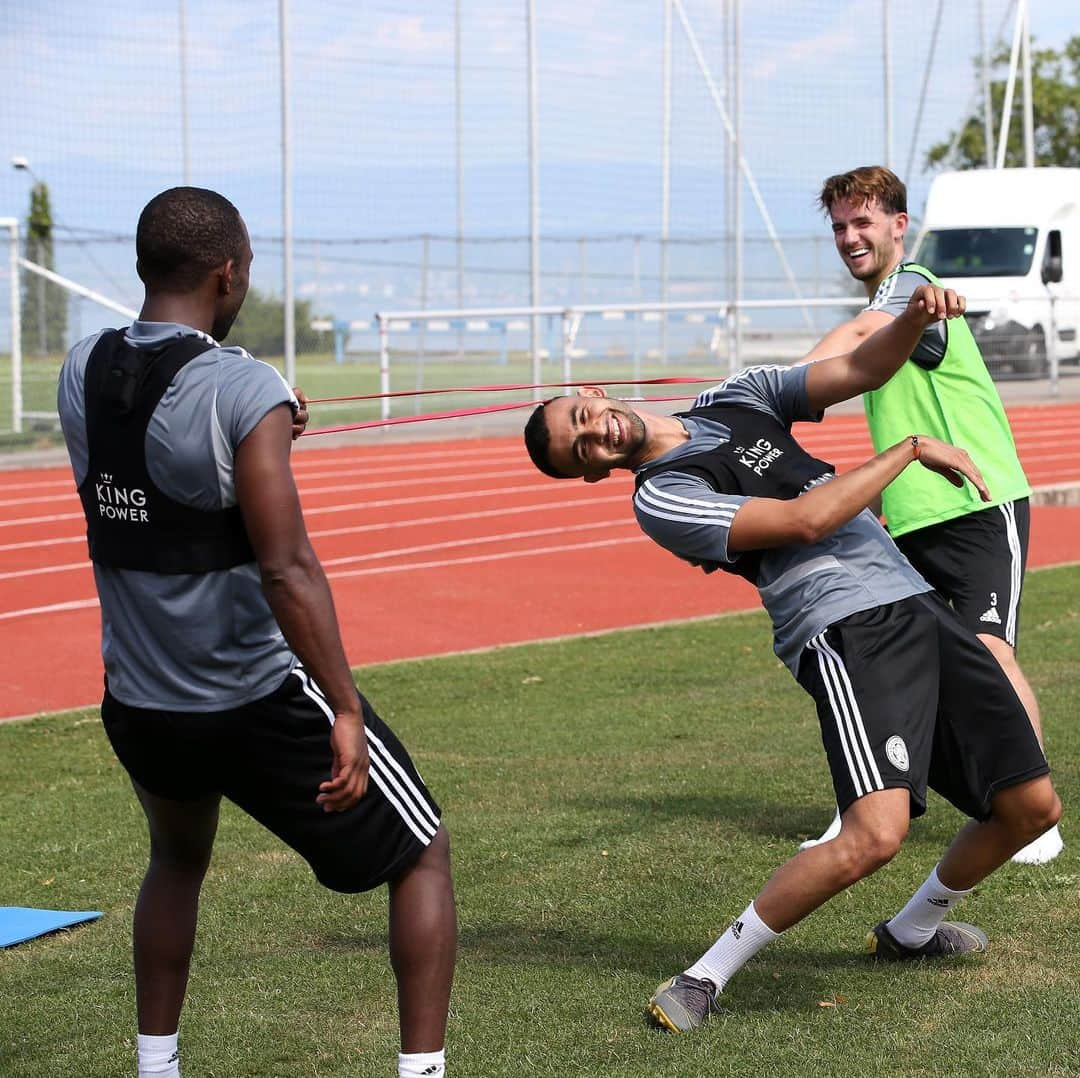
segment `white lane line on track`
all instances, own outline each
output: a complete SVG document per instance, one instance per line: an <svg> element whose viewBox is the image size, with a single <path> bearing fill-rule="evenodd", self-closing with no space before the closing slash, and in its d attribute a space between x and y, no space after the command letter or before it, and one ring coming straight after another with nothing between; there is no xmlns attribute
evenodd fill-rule
<svg viewBox="0 0 1080 1078"><path fill-rule="evenodd" d="M357 476L376 477L385 475L392 476L419 474L432 480L445 481L446 477L441 473L457 469L462 477L467 477L494 465L514 464L525 470L531 469L533 465L522 456L517 462L494 456L475 462L468 462L468 467L461 469L459 461L451 461L402 466L393 465L383 466L381 462L365 461L358 457L342 467L315 471L300 471L293 465L293 474L301 488L316 481L333 480L343 480Z"/></svg>
<svg viewBox="0 0 1080 1078"><path fill-rule="evenodd" d="M471 473L451 476L434 476L427 475L417 478L403 479L393 476L383 480L310 487L305 484L299 484L298 488L302 497L354 491L378 490L388 488L406 488L420 486L444 486L454 483L469 483L476 480ZM483 480L523 477L534 477L539 474L530 466L498 471L486 471L483 476Z"/></svg>
<svg viewBox="0 0 1080 1078"><path fill-rule="evenodd" d="M0 480L0 495L21 490L41 490L45 488L61 488L74 493L76 489L70 473L66 479L54 480L40 480L12 483L5 483ZM18 474L25 474L24 471Z"/></svg>
<svg viewBox="0 0 1080 1078"><path fill-rule="evenodd" d="M506 515L523 515L534 511L547 509L560 510L579 508L587 509L616 502L624 503L629 500L623 495L614 495L602 498L590 497L580 499L551 501L474 512L436 516L320 530L309 532L309 537L314 539L410 527L426 527Z"/></svg>
<svg viewBox="0 0 1080 1078"><path fill-rule="evenodd" d="M466 500L478 497L497 496L550 489L551 481L544 479L537 474L536 480L527 484L477 490L456 491L439 494L429 494L393 499L368 500L321 507L305 507L304 512L305 517L328 513L346 512L450 500ZM84 520L80 512L72 514L58 514L47 516L0 520L0 527L8 527L77 520Z"/></svg>
<svg viewBox="0 0 1080 1078"><path fill-rule="evenodd" d="M636 526L636 521L632 517L628 520L608 520L505 533L426 544L356 555L349 555L331 559L323 559L321 564L325 567L374 561L421 553L425 553L462 547L513 541L550 535L565 534L601 528Z"/></svg>
<svg viewBox="0 0 1080 1078"><path fill-rule="evenodd" d="M74 536L60 537L29 541L0 544L0 552L16 551L26 549L36 549L41 547L82 542L85 543L86 539L85 534L79 534Z"/></svg>
<svg viewBox="0 0 1080 1078"><path fill-rule="evenodd" d="M91 570L92 566L89 559L74 563L58 564L42 567L0 572L0 582L56 573L67 572L83 569Z"/></svg>
<svg viewBox="0 0 1080 1078"><path fill-rule="evenodd" d="M413 505L452 500L458 501L475 499L481 497L491 497L533 492L543 492L546 485L539 483L532 483L523 485L427 495L394 499L383 499L358 503L353 502L329 506L304 508L305 517L345 512L351 512L407 505Z"/></svg>
<svg viewBox="0 0 1080 1078"><path fill-rule="evenodd" d="M375 464L397 465L404 462L418 461L428 463L445 459L451 461L467 457L504 459L509 446L520 448L520 440L515 436L490 439L490 445L460 447L447 450L436 448L446 443L432 442L432 448L417 448L415 442L402 447L403 451L395 451L395 447L358 445L353 452L344 450L329 458L327 450L315 450L319 455L317 459L304 459L307 454L301 453L294 457L294 468L299 472L303 469L328 467L340 460L349 464L363 457ZM1057 404L1051 403L1042 406L1022 405L1008 411L1010 423L1014 430L1029 426L1060 424L1062 418L1080 410L1080 405L1069 402ZM822 425L812 427L821 436L848 436L853 430L865 435L866 431L863 418L857 415L828 416Z"/></svg>
<svg viewBox="0 0 1080 1078"><path fill-rule="evenodd" d="M430 475L409 479L394 477L357 483L343 483L326 486L307 486L306 481L298 484L301 497L305 498L337 493L371 491L389 488L404 488L436 484L473 482L475 478L471 473L447 477L434 477ZM867 439L827 446L815 439L805 439L805 447L808 451L838 457L833 463L847 464L855 460L860 462L871 449ZM1041 444L1029 439L1020 441L1019 448L1026 467L1030 469L1058 460L1080 460L1080 449L1069 452L1055 453L1034 452L1037 445L1057 446L1061 443L1052 439ZM74 499L74 491L66 493L0 501L0 508L37 503L51 503L70 504ZM519 477L536 477L539 485L544 485L531 466L486 472L483 480ZM34 524L62 518L42 517L0 522L0 527L19 523ZM1065 428L1059 428L1055 433L1071 433ZM470 491L462 491L462 496L472 496Z"/></svg>
<svg viewBox="0 0 1080 1078"><path fill-rule="evenodd" d="M397 566L384 566L333 572L328 575L331 580L404 571L410 571L480 563L518 558L615 546L630 543L649 543L650 541L643 533L620 539L600 540L574 544L552 545L516 551L434 561L413 563Z"/></svg>
<svg viewBox="0 0 1080 1078"><path fill-rule="evenodd" d="M397 521L365 523L353 526L308 531L309 538L315 539L411 527L426 527L506 515L523 514L542 509L590 508L594 506L627 501L625 494L601 497L587 496L579 498L570 498L464 513L414 518ZM84 533L71 536L4 544L0 544L0 553L37 548L53 545L84 544L87 538ZM363 510L365 503L356 503L356 509Z"/></svg>
<svg viewBox="0 0 1080 1078"><path fill-rule="evenodd" d="M626 494L601 497L590 495L579 498L569 498L461 513L408 518L403 520L363 523L351 526L311 530L308 534L312 540L419 527L432 527L509 515L523 515L542 510L564 511L577 509L590 510L596 507L627 502ZM85 544L85 533L73 536L0 544L0 553L60 545ZM0 580L20 576L28 576L89 566L88 560L28 570L17 570L0 575ZM1047 486L1059 481L1055 475L1049 475ZM364 503L358 503L353 507L361 511L365 507ZM1070 459L1072 454L1062 454ZM1033 477L1029 468L1029 480Z"/></svg>
<svg viewBox="0 0 1080 1078"><path fill-rule="evenodd" d="M623 538L545 546L517 551L505 552L388 566L376 566L368 568L329 572L327 576L332 580L400 572L473 564L607 547L649 541L643 534ZM45 614L75 611L99 606L97 598L90 598L43 606L26 608L0 613L0 621Z"/></svg>
<svg viewBox="0 0 1080 1078"><path fill-rule="evenodd" d="M421 477L404 479L392 475L385 479L354 483L344 483L327 486L308 486L302 482L297 485L302 497L348 492L436 485L462 484L476 481L473 475L466 473L452 476L433 476L428 474ZM54 503L69 504L78 496L73 492L61 494L45 495L0 501L0 508L38 503ZM502 471L487 471L484 475L484 480L519 477L539 477L535 470L529 465Z"/></svg>
<svg viewBox="0 0 1080 1078"><path fill-rule="evenodd" d="M386 499L369 500L324 506L305 507L304 513L307 518L319 515L390 508L406 505L414 505L458 499L471 499L481 497L498 497L550 490L553 482L537 475L534 481L518 485ZM1080 468L1076 469L1077 475L1044 475L1042 470L1046 465L1061 461L1080 461L1080 448L1072 451L1036 454L1025 452L1023 456L1027 471L1039 471L1041 483L1080 480ZM82 520L82 513L69 513L0 520L0 528L56 523ZM30 541L0 546L0 550L17 549L54 542L70 542L76 539L46 539L39 543ZM862 460L862 456L847 458L833 453L836 458L832 463L840 468ZM301 496L313 494L301 487ZM522 474L534 475L527 468ZM816 451L814 446L808 446L809 451Z"/></svg>
<svg viewBox="0 0 1080 1078"><path fill-rule="evenodd" d="M328 456L326 451L312 451L318 455L309 457L306 452L293 453L292 460L294 470L303 471L309 468L326 467L340 461L353 463L360 459L369 460L374 463L394 465L404 462L458 461L464 458L485 457L505 452L509 443L519 448L522 444L519 437L505 440L496 439L486 440L483 445L445 448L447 443L441 442L401 444L402 452L395 452L389 447L375 447L358 444L334 456Z"/></svg>
<svg viewBox="0 0 1080 1078"><path fill-rule="evenodd" d="M99 605L97 597L88 599L76 600L44 606L27 608L0 613L0 620L11 620L27 616L73 611L92 608Z"/></svg>
<svg viewBox="0 0 1080 1078"><path fill-rule="evenodd" d="M358 445L342 451L312 450L310 459L307 452L301 451L293 456L293 469L298 477L322 478L317 469L330 469L325 477L333 477L335 463L397 467L404 463L418 462L417 467L452 465L466 459L505 459L509 445L520 450L520 439L514 437L506 439L491 439L489 444L445 449L417 447L411 442L407 451L397 452L394 447ZM1070 436L1075 433L1075 428L1061 425L1062 418L1080 411L1080 405L1072 403L1050 404L1039 406L1022 406L1023 412L1008 411L1010 424L1014 432L1031 428L1045 428L1044 433L1058 433ZM806 435L806 439L822 437L850 437L853 433L867 435L861 416L831 416L821 425L803 424L815 433ZM73 489L69 472L63 478L6 483L0 477L0 495L19 490L58 486ZM56 472L56 465L39 471L46 473ZM16 474L21 476L31 469L19 469ZM446 443L432 442L433 447Z"/></svg>
<svg viewBox="0 0 1080 1078"><path fill-rule="evenodd" d="M84 520L83 513L56 514L37 517L21 518L10 520L0 520L0 527L8 527L49 523L77 520Z"/></svg>
<svg viewBox="0 0 1080 1078"><path fill-rule="evenodd" d="M531 538L552 534L563 534L603 527L616 527L631 526L635 524L633 517L620 520L607 520L539 529L467 537L462 539L405 547L334 558L322 558L321 562L324 567L390 558L463 546L472 546ZM92 569L89 561L78 562L0 572L0 582L58 573ZM460 514L456 519L477 519L490 514ZM415 522L395 522L383 526L389 528ZM561 503L548 503L549 507L563 508ZM370 531L370 528L357 528L350 531ZM518 510L503 510L502 514ZM622 500L611 498L604 501Z"/></svg>
<svg viewBox="0 0 1080 1078"><path fill-rule="evenodd" d="M30 496L13 499L0 500L0 508L5 508L23 505L38 504L70 503L73 495L77 498L77 494L71 491L61 493L46 495Z"/></svg>
<svg viewBox="0 0 1080 1078"><path fill-rule="evenodd" d="M351 491L375 490L387 487L406 487L431 483L434 478L439 484L472 482L473 475L468 473L451 476L432 476L431 462L408 468L392 468L393 475L386 479L373 478L361 483L340 483L328 486L307 486L313 479L338 478L355 474L372 475L374 462L370 465L356 464L356 456L347 458L352 466L347 471L331 470L302 472L293 464L301 495L306 497ZM1045 425L1036 432L1028 433L1014 426L1014 435L1027 467L1033 467L1048 461L1078 459L1080 453L1047 454L1040 451L1043 447L1055 447L1060 444L1058 437L1072 437L1075 428L1061 426L1059 416L1053 426ZM856 454L858 459L872 451L866 429L853 432L818 430L804 434L803 443L809 452L839 456L847 463L846 453ZM0 508L34 504L69 504L77 494L67 481L47 485L67 487L59 493L0 500ZM531 466L523 463L521 467L486 472L485 479L536 475ZM448 454L445 464L436 463L435 468L450 468L459 463L460 455ZM35 484L17 484L6 488L0 485L0 494L19 488L41 489ZM16 523L44 523L49 517L12 522L0 521L0 526ZM419 471L425 474L417 478L401 479L400 471ZM493 462L505 463L506 453L502 452L491 458ZM489 451L475 450L473 456L490 455Z"/></svg>

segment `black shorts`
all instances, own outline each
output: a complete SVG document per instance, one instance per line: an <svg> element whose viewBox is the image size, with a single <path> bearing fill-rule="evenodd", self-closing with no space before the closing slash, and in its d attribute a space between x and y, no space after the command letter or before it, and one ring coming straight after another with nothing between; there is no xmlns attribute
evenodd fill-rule
<svg viewBox="0 0 1080 1078"><path fill-rule="evenodd" d="M928 785L968 816L986 820L996 791L1048 773L1048 768L1023 705L993 655L965 629L939 597L928 593L846 617L809 642L801 659L797 680L815 699L838 805L841 811L865 794L888 788L908 788L913 818L925 812Z"/></svg>
<svg viewBox="0 0 1080 1078"><path fill-rule="evenodd" d="M342 813L326 813L315 801L319 785L330 777L332 758L330 739L333 714L321 693L302 668L296 668L275 692L254 702L224 712L192 713L141 709L124 705L106 690L102 706L104 727L117 757L133 779L152 794L173 800L192 800L221 793L287 843L309 863L319 881L335 891L350 892L368 890L394 878L422 853L440 826L440 812L401 743L361 696L370 760L368 788L356 806Z"/></svg>
<svg viewBox="0 0 1080 1078"><path fill-rule="evenodd" d="M1029 500L1025 498L972 513L900 536L895 542L911 563L952 606L963 623L974 633L996 636L1016 648L1019 606L1027 558L1030 523Z"/></svg>

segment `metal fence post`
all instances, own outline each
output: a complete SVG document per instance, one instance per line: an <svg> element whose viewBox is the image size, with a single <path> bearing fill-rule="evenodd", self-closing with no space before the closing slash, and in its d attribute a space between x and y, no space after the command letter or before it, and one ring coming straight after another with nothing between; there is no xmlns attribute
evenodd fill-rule
<svg viewBox="0 0 1080 1078"><path fill-rule="evenodd" d="M18 245L18 221L14 218L0 220L0 226L5 227L9 234L10 315L11 319L11 367L12 389L12 424L14 433L21 433L23 424L22 365L21 331L20 268Z"/></svg>
<svg viewBox="0 0 1080 1078"><path fill-rule="evenodd" d="M380 314L376 314L378 325L380 347L379 364L381 403L381 419L390 419L390 399L388 395L390 391L389 323L381 314Z"/></svg>

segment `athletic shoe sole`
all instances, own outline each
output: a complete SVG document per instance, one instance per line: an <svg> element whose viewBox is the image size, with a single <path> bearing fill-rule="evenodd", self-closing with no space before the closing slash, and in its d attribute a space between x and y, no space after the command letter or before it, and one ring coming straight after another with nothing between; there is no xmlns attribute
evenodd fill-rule
<svg viewBox="0 0 1080 1078"><path fill-rule="evenodd" d="M687 1032L678 1026L670 1019L661 1006L651 999L647 1007L647 1013L651 1021L656 1027L665 1031L678 1034L678 1033Z"/></svg>
<svg viewBox="0 0 1080 1078"><path fill-rule="evenodd" d="M670 990L683 987L675 984L685 976L679 975L659 985L647 1005L647 1016L657 1028L673 1033L687 1033L699 1027L718 1009L714 997L706 1012L701 1016L686 1007L676 998L670 996ZM663 1002L665 995L668 999Z"/></svg>

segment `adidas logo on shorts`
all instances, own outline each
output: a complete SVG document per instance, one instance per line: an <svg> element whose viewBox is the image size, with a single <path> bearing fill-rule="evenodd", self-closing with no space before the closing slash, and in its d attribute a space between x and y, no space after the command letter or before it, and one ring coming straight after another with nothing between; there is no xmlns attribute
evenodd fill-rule
<svg viewBox="0 0 1080 1078"><path fill-rule="evenodd" d="M979 617L980 622L999 625L1002 623L996 607L992 606Z"/></svg>

